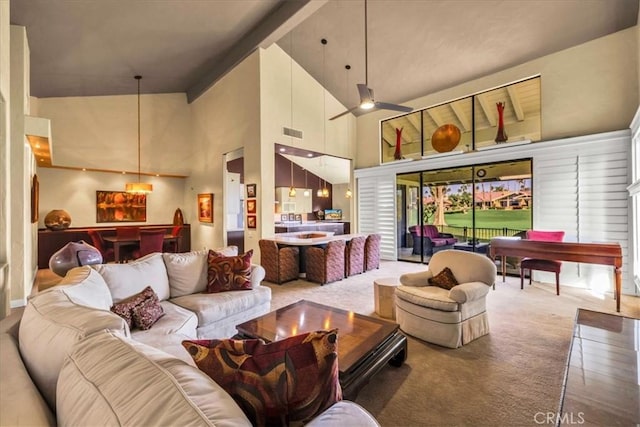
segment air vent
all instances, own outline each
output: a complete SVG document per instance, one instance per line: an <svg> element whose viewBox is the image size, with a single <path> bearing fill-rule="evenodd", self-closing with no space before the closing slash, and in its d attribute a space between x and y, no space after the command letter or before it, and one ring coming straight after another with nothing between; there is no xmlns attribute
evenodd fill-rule
<svg viewBox="0 0 640 427"><path fill-rule="evenodd" d="M303 137L303 132L299 130L294 129L285 127L283 127L283 134L287 136L290 136L295 138L302 139Z"/></svg>

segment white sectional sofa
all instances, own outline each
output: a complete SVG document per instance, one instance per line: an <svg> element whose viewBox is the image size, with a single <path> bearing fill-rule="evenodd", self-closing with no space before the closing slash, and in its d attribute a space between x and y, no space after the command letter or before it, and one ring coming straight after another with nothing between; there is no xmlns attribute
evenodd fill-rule
<svg viewBox="0 0 640 427"><path fill-rule="evenodd" d="M271 289L260 284L265 274L261 266L251 266L252 289L211 294L201 293L206 287L206 250L181 254L153 254L131 263L81 267L71 270L59 285L42 292L30 299L23 313L17 312L0 322L0 426L79 425L205 425L228 426L251 425L230 395L196 367L181 343L184 339L227 338L236 334L235 325L270 311ZM125 320L109 310L113 304L141 291L150 285L158 296L165 313L149 330L130 329ZM377 422L370 414L353 402L341 401L313 419L310 425L349 425L376 426Z"/></svg>

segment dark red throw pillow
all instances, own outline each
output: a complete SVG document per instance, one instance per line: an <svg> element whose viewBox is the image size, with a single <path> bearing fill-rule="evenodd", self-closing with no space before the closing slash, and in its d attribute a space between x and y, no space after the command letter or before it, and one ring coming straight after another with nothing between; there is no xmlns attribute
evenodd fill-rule
<svg viewBox="0 0 640 427"><path fill-rule="evenodd" d="M308 421L324 410L342 399L337 358L337 328L329 331L310 332L267 344L260 340L190 340L181 342L194 360L197 366L230 394L243 410L253 425L287 425L294 422L304 422Z"/></svg>
<svg viewBox="0 0 640 427"><path fill-rule="evenodd" d="M147 300L150 299L157 302L158 301L158 297L151 287L152 286L147 286L144 290L137 294L131 296L115 304L111 307L111 311L123 318L128 324L129 328L133 328L133 309Z"/></svg>
<svg viewBox="0 0 640 427"><path fill-rule="evenodd" d="M164 314L164 310L158 301L153 301L152 299L148 299L133 308L132 314L133 324L141 330L149 330Z"/></svg>
<svg viewBox="0 0 640 427"><path fill-rule="evenodd" d="M447 266L441 272L429 279L429 283L447 290L451 289L455 286L459 284L452 272Z"/></svg>
<svg viewBox="0 0 640 427"><path fill-rule="evenodd" d="M252 289L250 278L251 268L251 260L254 250L250 250L243 255L227 257L211 250L208 252L208 268L207 293L214 293L227 291L244 290L248 290Z"/></svg>

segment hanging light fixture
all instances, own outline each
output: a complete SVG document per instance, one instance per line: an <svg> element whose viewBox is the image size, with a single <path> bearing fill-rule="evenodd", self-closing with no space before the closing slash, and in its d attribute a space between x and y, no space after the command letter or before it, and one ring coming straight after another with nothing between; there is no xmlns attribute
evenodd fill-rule
<svg viewBox="0 0 640 427"><path fill-rule="evenodd" d="M348 97L349 77L349 71L351 67L348 63L345 67L345 97L346 98L348 103ZM346 191L345 196L347 198L351 198L353 195L352 190L348 187ZM348 125L347 134L347 138L349 141L349 135L350 125Z"/></svg>
<svg viewBox="0 0 640 427"><path fill-rule="evenodd" d="M289 197L295 197L296 195L296 191L293 184L293 162L290 161L291 179L291 185L289 191Z"/></svg>
<svg viewBox="0 0 640 427"><path fill-rule="evenodd" d="M303 194L305 197L309 197L310 195L310 193L307 182L307 171L305 168L305 188Z"/></svg>
<svg viewBox="0 0 640 427"><path fill-rule="evenodd" d="M325 155L327 151L326 146L326 92L325 86L326 87L325 67L326 51L327 40L323 38L321 42L323 46L323 59L322 57L323 65L323 69L322 73L323 81L323 137ZM326 182L327 181L323 180L324 184L322 191L322 197L328 198L330 196L328 188L326 186Z"/></svg>
<svg viewBox="0 0 640 427"><path fill-rule="evenodd" d="M137 108L137 138L138 150L137 154L138 162L138 181L134 183L127 183L125 189L126 193L144 194L151 193L153 190L152 184L140 182L140 177L141 174L140 169L140 153L141 149L140 134L140 81L143 77L138 75L134 77L137 81L137 101L138 99Z"/></svg>
<svg viewBox="0 0 640 427"><path fill-rule="evenodd" d="M316 195L318 197L323 197L323 194L321 180L319 177L319 186Z"/></svg>

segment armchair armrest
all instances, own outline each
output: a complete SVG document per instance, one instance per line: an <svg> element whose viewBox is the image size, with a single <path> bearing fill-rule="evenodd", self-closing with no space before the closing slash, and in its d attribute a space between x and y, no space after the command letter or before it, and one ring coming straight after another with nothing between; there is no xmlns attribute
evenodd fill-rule
<svg viewBox="0 0 640 427"><path fill-rule="evenodd" d="M490 286L482 282L468 282L455 286L451 289L448 297L461 304L466 302L480 299L485 297L490 290Z"/></svg>
<svg viewBox="0 0 640 427"><path fill-rule="evenodd" d="M449 233L439 233L439 237L453 238L454 237L453 234Z"/></svg>
<svg viewBox="0 0 640 427"><path fill-rule="evenodd" d="M250 274L250 279L252 287L253 288L254 288L261 285L261 283L264 279L266 274L265 270L262 266L254 264L251 265Z"/></svg>
<svg viewBox="0 0 640 427"><path fill-rule="evenodd" d="M407 273L400 276L400 281L402 285L411 286L421 287L426 286L431 286L428 280L433 277L433 273L429 270L425 270L425 271L413 273Z"/></svg>

